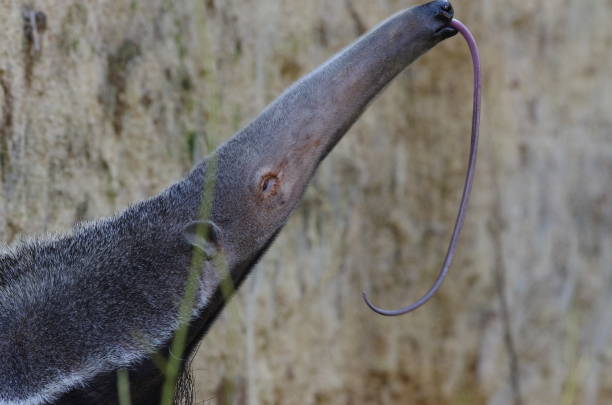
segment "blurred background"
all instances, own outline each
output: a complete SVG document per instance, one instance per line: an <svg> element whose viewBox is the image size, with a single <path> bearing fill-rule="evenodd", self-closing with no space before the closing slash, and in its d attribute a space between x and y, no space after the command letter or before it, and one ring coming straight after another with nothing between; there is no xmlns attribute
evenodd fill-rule
<svg viewBox="0 0 612 405"><path fill-rule="evenodd" d="M472 75L467 47L459 36L444 42L411 66L380 96L324 163L284 231L201 345L193 364L199 404L607 404L612 402L612 104L612 2L608 0L474 0L454 2L457 17L471 27L481 46L485 78L481 155L470 209L454 266L440 294L424 308L406 317L385 319L367 310L360 297L365 289L377 304L391 309L410 303L429 287L444 257L463 182L469 141ZM418 3L406 0L191 0L5 1L0 2L0 240L9 244L25 235L68 230L77 222L110 215L178 180L194 163L242 127L287 86L396 11ZM24 25L23 12L29 7L38 12L36 35Z"/></svg>

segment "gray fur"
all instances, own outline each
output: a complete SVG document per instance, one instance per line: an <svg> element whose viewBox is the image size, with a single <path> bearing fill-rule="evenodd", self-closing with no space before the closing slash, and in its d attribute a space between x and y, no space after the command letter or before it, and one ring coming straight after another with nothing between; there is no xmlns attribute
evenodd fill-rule
<svg viewBox="0 0 612 405"><path fill-rule="evenodd" d="M221 146L185 178L157 196L134 205L119 215L79 226L71 234L22 242L0 256L0 404L38 404L54 400L65 403L61 395L72 390L86 393L99 375L130 365L135 371L157 349L165 346L179 325L178 308L184 291L194 246L202 251L207 259L202 266L197 300L193 309L194 324L212 322L210 305L212 294L218 294L219 280L211 258L217 253L222 253L232 276L238 280L243 279L280 230L297 204L316 168L378 93L406 66L437 43L456 33L446 28L450 19L446 2L436 1L397 14L286 91L249 125ZM199 222L207 168L215 166L214 196L209 221L215 230L213 238L195 233L194 220ZM205 327L189 345L193 346L209 326ZM115 398L104 398L98 403L113 403Z"/></svg>
<svg viewBox="0 0 612 405"><path fill-rule="evenodd" d="M44 240L32 240L19 245L0 257L0 271L2 282L0 289L0 352L3 360L0 364L0 400L24 400L35 394L47 400L102 372L131 364L170 338L178 325L177 310L183 291L193 250L183 237L183 229L189 220L197 217L200 202L201 174L206 168L203 163L186 179L154 198L137 204L117 216L81 226L70 235ZM217 280L202 279L200 309L217 286Z"/></svg>

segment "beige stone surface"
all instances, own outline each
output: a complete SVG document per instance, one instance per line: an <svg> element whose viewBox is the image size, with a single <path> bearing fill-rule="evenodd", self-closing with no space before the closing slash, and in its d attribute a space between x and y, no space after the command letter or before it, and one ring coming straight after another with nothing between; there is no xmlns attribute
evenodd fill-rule
<svg viewBox="0 0 612 405"><path fill-rule="evenodd" d="M426 307L403 318L383 319L366 310L359 293L365 288L376 302L389 308L407 304L428 288L440 265L456 210L464 174L470 122L471 69L465 44L458 37L443 43L407 70L381 95L320 168L301 205L278 240L203 343L193 364L201 403L298 404L606 404L612 402L612 311L612 80L612 3L608 0L482 0L455 2L456 14L475 31L483 53L485 84L481 153L473 198L456 262L441 293ZM394 0L174 0L61 0L0 0L0 240L10 243L22 236L67 230L77 222L109 215L157 192L180 177L201 155L233 134L289 84L312 69L387 16L415 2ZM38 52L24 32L23 13L27 5L47 15Z"/></svg>

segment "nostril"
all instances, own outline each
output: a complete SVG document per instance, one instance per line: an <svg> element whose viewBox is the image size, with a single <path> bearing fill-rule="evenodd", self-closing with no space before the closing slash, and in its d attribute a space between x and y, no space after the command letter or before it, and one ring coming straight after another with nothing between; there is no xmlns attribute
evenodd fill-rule
<svg viewBox="0 0 612 405"><path fill-rule="evenodd" d="M437 8L436 17L440 20L446 23L450 23L452 21L454 13L453 7L449 1L441 1L436 4Z"/></svg>
<svg viewBox="0 0 612 405"><path fill-rule="evenodd" d="M453 19L453 13L451 8L451 11L446 11L440 10L436 16L436 18L444 22L445 23L450 23Z"/></svg>

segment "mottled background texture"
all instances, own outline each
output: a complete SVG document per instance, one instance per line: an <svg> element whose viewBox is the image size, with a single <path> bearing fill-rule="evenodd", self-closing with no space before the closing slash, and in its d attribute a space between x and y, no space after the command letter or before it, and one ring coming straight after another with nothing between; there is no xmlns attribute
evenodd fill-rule
<svg viewBox="0 0 612 405"><path fill-rule="evenodd" d="M612 2L608 0L455 0L456 14L475 31L483 54L485 85L481 151L473 198L454 267L440 294L427 306L407 317L387 319L372 314L361 302L363 288L383 307L401 307L427 290L442 260L458 203L467 157L471 104L471 69L467 49L460 37L445 41L408 69L381 95L324 163L281 236L202 343L193 365L199 402L214 404L609 404L612 400L612 81ZM283 89L392 13L416 3L408 0L94 0L0 0L0 240L10 244L22 236L65 231L78 222L107 216L156 193L179 178L202 156L239 130ZM29 6L46 14L37 49L25 27L22 14Z"/></svg>

